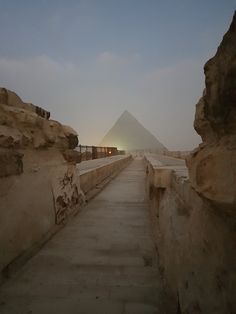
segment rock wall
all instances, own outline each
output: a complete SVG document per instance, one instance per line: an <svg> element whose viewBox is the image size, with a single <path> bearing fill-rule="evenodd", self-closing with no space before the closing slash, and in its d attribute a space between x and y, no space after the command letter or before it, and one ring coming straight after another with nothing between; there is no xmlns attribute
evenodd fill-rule
<svg viewBox="0 0 236 314"><path fill-rule="evenodd" d="M236 313L236 276L235 233L235 228L222 218L207 201L196 193L190 184L186 167L179 164L179 159L167 160L153 157L146 157L147 173L147 190L149 198L151 218L155 242L158 254L160 267L167 290L172 297L176 310L172 314L231 314Z"/></svg>
<svg viewBox="0 0 236 314"><path fill-rule="evenodd" d="M206 79L205 81L206 85L203 95L196 107L196 112L194 126L199 135L202 137L203 142L192 154L187 160L190 176L190 180L193 187L199 194L207 200L224 215L230 215L235 221L236 197L236 12L228 32L225 35L219 47L215 56L207 62L204 68Z"/></svg>
<svg viewBox="0 0 236 314"><path fill-rule="evenodd" d="M197 105L194 126L196 130L202 138L203 143L187 157L187 164L189 172L177 163L165 161L166 156L157 156L155 161L147 157L147 186L150 202L151 214L156 245L159 256L160 266L168 288L176 303L176 312L184 314L231 314L236 313L236 217L236 95L236 13L231 25L217 51L216 55L205 64L206 87L203 94Z"/></svg>
<svg viewBox="0 0 236 314"><path fill-rule="evenodd" d="M44 116L48 117L50 114L44 110L31 104L27 104L21 101L17 95L1 87L0 92L0 148L17 149L21 149L30 148L34 149L43 148L52 148L52 147L63 150L76 148L78 141L77 133L71 128L67 126L64 126L58 122L53 120L49 120Z"/></svg>
<svg viewBox="0 0 236 314"><path fill-rule="evenodd" d="M75 162L80 162L80 154L74 150L78 143L77 133L72 129L53 120L49 120L50 113L39 107L25 103L14 93L4 88L0 88L0 214L0 272L6 274L14 261L24 257L25 253L29 254L32 249L41 244L62 226L69 215L77 211L84 200L83 194L80 189L79 172Z"/></svg>

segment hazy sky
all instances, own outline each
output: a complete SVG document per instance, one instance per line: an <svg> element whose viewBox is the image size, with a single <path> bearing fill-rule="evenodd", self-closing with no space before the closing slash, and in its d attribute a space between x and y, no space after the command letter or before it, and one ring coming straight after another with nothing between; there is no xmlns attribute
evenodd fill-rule
<svg viewBox="0 0 236 314"><path fill-rule="evenodd" d="M200 139L192 128L196 104L201 95L204 84L203 65L215 52L231 21L236 4L236 0L87 0L78 1L68 0L61 1L39 0L35 1L29 0L0 0L0 85L17 92L24 100L40 105L51 112L51 117L69 125L78 131L80 142L86 144L97 144L124 110L128 110L166 146L170 149L191 149L198 144Z"/></svg>

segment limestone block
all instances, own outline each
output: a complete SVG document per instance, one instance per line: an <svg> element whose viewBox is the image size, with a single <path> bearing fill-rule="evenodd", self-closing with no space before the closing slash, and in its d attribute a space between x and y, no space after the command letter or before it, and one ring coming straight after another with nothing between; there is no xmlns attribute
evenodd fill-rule
<svg viewBox="0 0 236 314"><path fill-rule="evenodd" d="M27 111L28 110L21 109L17 109L19 110L14 110L14 113L12 110L12 114L14 114L16 121L19 126L21 125L25 127L25 128L28 127L36 126L37 124L37 115L35 113Z"/></svg>
<svg viewBox="0 0 236 314"><path fill-rule="evenodd" d="M35 106L35 108L36 114L48 120L50 117L50 112L47 111L41 108L42 107Z"/></svg>
<svg viewBox="0 0 236 314"><path fill-rule="evenodd" d="M154 170L154 186L158 188L166 188L170 187L171 181L171 179L173 171L172 169L160 168L158 168Z"/></svg>
<svg viewBox="0 0 236 314"><path fill-rule="evenodd" d="M197 151L191 158L190 176L192 185L195 190L206 198L212 201L217 204L225 205L229 205L236 204L236 151L227 149L224 145L220 145L212 147L205 147Z"/></svg>

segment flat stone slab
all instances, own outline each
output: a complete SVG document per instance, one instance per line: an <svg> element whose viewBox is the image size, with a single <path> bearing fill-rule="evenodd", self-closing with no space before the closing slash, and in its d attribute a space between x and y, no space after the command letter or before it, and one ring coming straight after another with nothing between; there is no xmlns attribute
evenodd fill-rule
<svg viewBox="0 0 236 314"><path fill-rule="evenodd" d="M178 158L176 158L160 154L148 154L144 156L150 163L154 169L167 169L172 170L174 171L176 176L180 178L182 177L184 178L188 178L189 176L188 171L185 160Z"/></svg>
<svg viewBox="0 0 236 314"><path fill-rule="evenodd" d="M88 171L101 167L119 160L124 159L128 156L126 155L118 155L116 156L107 157L103 158L100 158L92 160L82 161L81 163L77 164L78 169L79 167L80 173L81 174L82 174Z"/></svg>
<svg viewBox="0 0 236 314"><path fill-rule="evenodd" d="M0 314L16 314L31 313L35 314L50 313L64 314L77 313L82 314L149 313L165 313L162 308L163 292L151 230L148 208L145 190L145 169L142 160L135 160L124 170L72 220L58 233L11 279L1 287L0 302Z"/></svg>

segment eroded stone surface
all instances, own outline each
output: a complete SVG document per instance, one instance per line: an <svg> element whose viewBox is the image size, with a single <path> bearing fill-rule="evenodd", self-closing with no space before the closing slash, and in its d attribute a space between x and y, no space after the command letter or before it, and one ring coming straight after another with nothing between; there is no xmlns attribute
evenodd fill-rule
<svg viewBox="0 0 236 314"><path fill-rule="evenodd" d="M222 209L229 209L234 212L236 207L236 14L235 14L231 25L228 31L225 35L219 47L215 56L207 62L204 68L206 79L206 87L202 97L197 105L194 126L196 130L202 138L203 142L192 154L187 160L190 176L191 183L194 189L203 197L209 200L214 205Z"/></svg>
<svg viewBox="0 0 236 314"><path fill-rule="evenodd" d="M78 135L72 128L65 126L54 120L49 120L49 113L40 107L25 103L14 93L4 88L0 88L0 145L5 147L28 148L42 148L55 147L61 149L74 149L78 144Z"/></svg>
<svg viewBox="0 0 236 314"><path fill-rule="evenodd" d="M22 173L23 171L23 164L22 160L23 154L18 152L14 150L8 150L0 148L0 178L2 177L6 177L12 175L18 175Z"/></svg>
<svg viewBox="0 0 236 314"><path fill-rule="evenodd" d="M79 160L78 152L72 150L78 145L78 137L76 132L71 128L53 120L49 120L50 113L35 105L23 102L15 93L4 88L0 88L0 216L0 245L1 249L0 260L0 274L11 266L11 262L29 252L36 246L43 243L48 237L56 231L59 224L63 224L71 213L78 210L84 201L83 194L80 189L79 170L75 165Z"/></svg>
<svg viewBox="0 0 236 314"><path fill-rule="evenodd" d="M28 111L29 111L33 112L42 117L48 119L50 118L50 112L49 112L42 108L34 105L30 103L26 103L22 101L20 97L15 93L12 91L8 90L5 88L1 87L0 90L0 104L6 104L6 105L24 109Z"/></svg>
<svg viewBox="0 0 236 314"><path fill-rule="evenodd" d="M235 230L233 221L222 218L205 199L201 197L192 189L183 166L179 166L180 160L159 155L146 156L147 164L147 189L149 196L154 235L160 263L166 281L173 296L179 304L179 313L194 314L204 313L209 314L215 314L236 313L236 304L235 300L236 290L236 255L233 253L235 249ZM155 179L160 177L166 171L167 176L172 168L170 181L165 186L155 185Z"/></svg>

